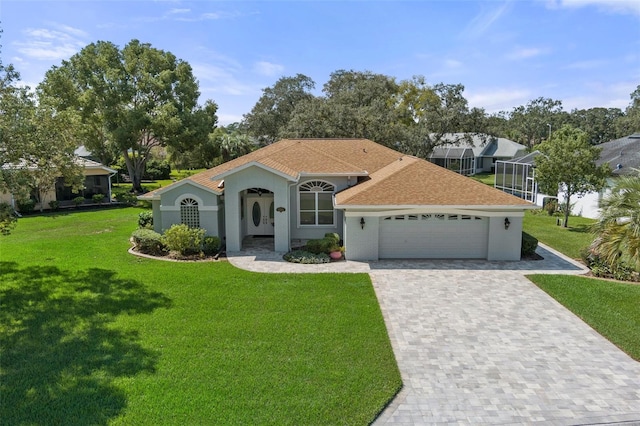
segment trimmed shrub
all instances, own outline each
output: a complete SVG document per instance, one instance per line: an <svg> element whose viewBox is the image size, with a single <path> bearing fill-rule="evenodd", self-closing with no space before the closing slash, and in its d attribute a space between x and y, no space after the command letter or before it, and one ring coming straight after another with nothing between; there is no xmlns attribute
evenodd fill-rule
<svg viewBox="0 0 640 426"><path fill-rule="evenodd" d="M544 205L543 209L547 212L549 216L552 216L558 209L558 205L557 200L553 199L549 199Z"/></svg>
<svg viewBox="0 0 640 426"><path fill-rule="evenodd" d="M206 236L203 241L202 248L203 253L208 256L216 254L220 248L220 244L221 242L219 237L215 236Z"/></svg>
<svg viewBox="0 0 640 426"><path fill-rule="evenodd" d="M152 229L153 227L153 215L152 211L148 210L147 211L143 211L139 213L138 218L138 227L141 228Z"/></svg>
<svg viewBox="0 0 640 426"><path fill-rule="evenodd" d="M336 240L335 242L333 238L325 238L321 239L313 239L308 241L305 246L305 250L312 253L316 254L320 254L322 253L327 254L339 247Z"/></svg>
<svg viewBox="0 0 640 426"><path fill-rule="evenodd" d="M126 189L122 190L123 189L115 189L115 187L113 191L116 201L126 204L134 205L136 204L138 200L137 201L136 195L130 192Z"/></svg>
<svg viewBox="0 0 640 426"><path fill-rule="evenodd" d="M169 230L165 231L162 241L169 250L177 252L184 256L200 253L206 231L202 229L189 228L186 224L173 224Z"/></svg>
<svg viewBox="0 0 640 426"><path fill-rule="evenodd" d="M166 250L162 240L162 236L158 233L149 229L137 229L132 233L132 237L136 250L137 250L143 253L154 255L160 255L165 254Z"/></svg>
<svg viewBox="0 0 640 426"><path fill-rule="evenodd" d="M526 256L535 254L538 245L538 241L536 238L525 232L522 232L521 255Z"/></svg>
<svg viewBox="0 0 640 426"><path fill-rule="evenodd" d="M105 197L105 195L103 194L94 194L92 197L92 201L95 203L100 204L104 201Z"/></svg>
<svg viewBox="0 0 640 426"><path fill-rule="evenodd" d="M51 210L58 210L60 205L60 202L56 200L53 200L48 203Z"/></svg>
<svg viewBox="0 0 640 426"><path fill-rule="evenodd" d="M338 245L340 240L340 238L338 234L336 233L327 233L324 235L324 239L330 239L334 240L335 244Z"/></svg>
<svg viewBox="0 0 640 426"><path fill-rule="evenodd" d="M283 257L283 259L289 262L295 263L306 264L316 264L329 263L331 259L329 256L323 253L317 254L302 250L296 250L286 253Z"/></svg>
<svg viewBox="0 0 640 426"><path fill-rule="evenodd" d="M35 201L31 199L27 199L27 200L18 201L17 204L17 210L22 213L30 213L34 211L35 206L36 202Z"/></svg>
<svg viewBox="0 0 640 426"><path fill-rule="evenodd" d="M83 196L80 196L76 197L72 200L76 207L78 207L85 202L85 198Z"/></svg>

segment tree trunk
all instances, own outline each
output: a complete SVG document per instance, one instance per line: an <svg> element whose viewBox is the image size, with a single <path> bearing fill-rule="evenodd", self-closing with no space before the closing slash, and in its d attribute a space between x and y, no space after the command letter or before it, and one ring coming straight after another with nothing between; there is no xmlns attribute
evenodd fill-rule
<svg viewBox="0 0 640 426"><path fill-rule="evenodd" d="M563 227L566 228L568 227L568 221L570 210L570 194L571 193L567 192L564 213L564 218Z"/></svg>
<svg viewBox="0 0 640 426"><path fill-rule="evenodd" d="M143 189L141 185L142 175L142 167L138 167L138 165L130 156L126 149L123 153L129 176L132 183L132 191L136 193L143 193Z"/></svg>

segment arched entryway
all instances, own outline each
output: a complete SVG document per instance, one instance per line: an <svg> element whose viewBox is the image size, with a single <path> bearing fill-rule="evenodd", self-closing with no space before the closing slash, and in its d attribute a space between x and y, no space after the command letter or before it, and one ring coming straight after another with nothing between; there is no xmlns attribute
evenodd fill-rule
<svg viewBox="0 0 640 426"><path fill-rule="evenodd" d="M246 224L246 231L247 235L264 237L269 236L273 236L275 232L275 212L274 195L271 191L261 188L251 188L246 191L246 202L244 207L246 212L247 219Z"/></svg>

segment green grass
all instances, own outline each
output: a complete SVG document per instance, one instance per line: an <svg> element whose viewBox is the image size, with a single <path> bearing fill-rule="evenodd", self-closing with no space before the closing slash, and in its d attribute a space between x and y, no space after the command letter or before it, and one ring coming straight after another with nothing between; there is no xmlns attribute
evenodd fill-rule
<svg viewBox="0 0 640 426"><path fill-rule="evenodd" d="M534 213L527 211L524 218L523 225L523 230L535 237L541 242L553 248L574 259L579 259L581 256L581 250L589 246L595 237L589 230L589 227L596 221L592 219L570 216L568 224L570 225L566 228L557 225L558 219L563 220L558 216L550 216L545 213Z"/></svg>
<svg viewBox="0 0 640 426"><path fill-rule="evenodd" d="M150 181L145 181L142 185L143 189L148 192L157 189L167 186L178 180L189 177L206 169L195 169L193 170L173 170L171 173L171 179L167 179ZM113 183L111 188L130 191L132 187L132 183Z"/></svg>
<svg viewBox="0 0 640 426"><path fill-rule="evenodd" d="M533 275L528 278L578 316L597 331L636 360L640 362L640 285L601 280L575 276L551 275Z"/></svg>
<svg viewBox="0 0 640 426"><path fill-rule="evenodd" d="M493 173L488 172L484 173L480 173L475 175L469 176L473 179L485 184L493 187L495 182L495 174Z"/></svg>
<svg viewBox="0 0 640 426"><path fill-rule="evenodd" d="M12 235L0 238L0 414L3 424L166 424L368 424L401 387L401 380L373 288L367 274L257 274L236 269L228 263L174 263L138 258L127 253L128 237L135 228L139 209L128 208L22 217Z"/></svg>

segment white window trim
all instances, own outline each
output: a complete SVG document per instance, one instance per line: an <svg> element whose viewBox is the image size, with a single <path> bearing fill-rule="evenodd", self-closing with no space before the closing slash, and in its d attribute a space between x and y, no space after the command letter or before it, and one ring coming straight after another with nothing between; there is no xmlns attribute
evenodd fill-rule
<svg viewBox="0 0 640 426"><path fill-rule="evenodd" d="M318 182L330 185L334 190L330 192L326 191L316 191L318 192L304 191L307 193L318 194L319 193L331 194L332 198L335 196L337 186L333 183L325 180L319 179L313 179L302 182L296 186L296 190L297 206L297 228L319 228L334 229L338 226L336 225L337 220L336 209L332 207L332 211L333 215L332 220L333 224L317 224L318 216L318 211L317 195L316 196L316 200L315 216L316 224L302 224L300 221L301 212L300 203L300 187L311 182Z"/></svg>

